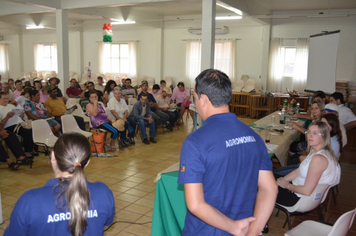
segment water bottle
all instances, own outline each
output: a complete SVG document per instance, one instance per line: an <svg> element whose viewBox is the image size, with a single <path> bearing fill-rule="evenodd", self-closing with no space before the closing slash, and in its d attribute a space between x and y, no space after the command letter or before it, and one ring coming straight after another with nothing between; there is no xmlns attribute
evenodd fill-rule
<svg viewBox="0 0 356 236"><path fill-rule="evenodd" d="M297 103L296 112L296 113L300 113L300 103Z"/></svg>
<svg viewBox="0 0 356 236"><path fill-rule="evenodd" d="M280 124L284 124L285 122L285 109L283 106L281 113L280 120Z"/></svg>

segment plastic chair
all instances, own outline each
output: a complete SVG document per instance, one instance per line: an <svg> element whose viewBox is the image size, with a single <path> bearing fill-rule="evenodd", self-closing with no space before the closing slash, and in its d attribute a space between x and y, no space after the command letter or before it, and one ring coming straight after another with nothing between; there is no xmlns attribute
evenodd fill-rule
<svg viewBox="0 0 356 236"><path fill-rule="evenodd" d="M136 77L132 77L134 78L131 78L131 83L132 81L131 86L133 87L137 87L138 85L138 81Z"/></svg>
<svg viewBox="0 0 356 236"><path fill-rule="evenodd" d="M255 83L254 79L248 79L245 83L244 88L242 88L242 91L245 92L250 92L255 89Z"/></svg>
<svg viewBox="0 0 356 236"><path fill-rule="evenodd" d="M242 79L245 83L249 78L249 76L245 74L241 76L241 81Z"/></svg>
<svg viewBox="0 0 356 236"><path fill-rule="evenodd" d="M57 140L57 138L53 133L47 121L43 119L38 119L40 120L36 120L32 121L32 130L33 140L34 144L44 147L46 152L50 155L49 148L53 148L54 145Z"/></svg>
<svg viewBox="0 0 356 236"><path fill-rule="evenodd" d="M86 116L82 108L78 103L77 105L77 109L74 110L71 114L74 116L79 116L83 118L85 123L89 123L90 120L88 116Z"/></svg>
<svg viewBox="0 0 356 236"><path fill-rule="evenodd" d="M133 106L137 101L137 99L135 98L129 98L128 101L128 105L132 105Z"/></svg>
<svg viewBox="0 0 356 236"><path fill-rule="evenodd" d="M171 82L173 81L171 76L167 76L163 79L166 81L166 86L169 87L174 84Z"/></svg>
<svg viewBox="0 0 356 236"><path fill-rule="evenodd" d="M80 100L80 98L68 98L66 105L67 109L68 109L75 105L80 106L79 102Z"/></svg>
<svg viewBox="0 0 356 236"><path fill-rule="evenodd" d="M235 89L234 87L233 91L241 92L241 91L244 86L245 82L242 80L237 80L235 85Z"/></svg>
<svg viewBox="0 0 356 236"><path fill-rule="evenodd" d="M324 196L326 192L330 187L330 186L325 184L321 184L316 186L316 187L310 196L307 196L303 195L295 205L291 206L284 206L280 204L276 203L275 206L277 209L281 210L286 213L287 217L287 218L283 226L283 229L288 221L288 227L290 231L291 227L290 216L295 215L306 213L311 211L318 207L323 200L325 200ZM320 208L318 208L319 215L320 217Z"/></svg>
<svg viewBox="0 0 356 236"><path fill-rule="evenodd" d="M356 209L350 211L345 213L341 216L338 219L333 226L328 225L314 221L312 221L308 220L303 222L296 227L289 231L284 234L286 236L302 236L306 235L321 236L346 236L348 231L351 227L353 223L355 217L356 211Z"/></svg>
<svg viewBox="0 0 356 236"><path fill-rule="evenodd" d="M91 137L92 135L92 133L90 132L84 131L81 129L79 127L73 115L67 114L69 115L65 115L61 116L62 126L63 133L65 133L74 132L79 133L83 135L87 138Z"/></svg>

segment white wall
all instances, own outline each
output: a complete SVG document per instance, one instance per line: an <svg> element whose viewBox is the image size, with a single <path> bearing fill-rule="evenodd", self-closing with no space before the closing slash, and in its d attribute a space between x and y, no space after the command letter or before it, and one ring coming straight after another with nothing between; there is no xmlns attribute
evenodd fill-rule
<svg viewBox="0 0 356 236"><path fill-rule="evenodd" d="M348 80L356 86L356 46L355 42L356 34L356 16L348 16L350 17L330 18L302 18L280 19L273 20L273 23L271 37L276 38L289 38L308 37L315 34L321 33L321 31L330 31L341 30L339 43L337 65L336 80Z"/></svg>
<svg viewBox="0 0 356 236"><path fill-rule="evenodd" d="M21 63L22 61L20 57L20 39L19 35L5 35L4 37L4 41L0 42L8 45L8 49L9 53L8 58L9 56L9 78L13 78L15 80L19 77L21 76L21 71L22 71L21 67ZM7 77L6 79L3 75L2 80L4 83L5 79L7 83Z"/></svg>

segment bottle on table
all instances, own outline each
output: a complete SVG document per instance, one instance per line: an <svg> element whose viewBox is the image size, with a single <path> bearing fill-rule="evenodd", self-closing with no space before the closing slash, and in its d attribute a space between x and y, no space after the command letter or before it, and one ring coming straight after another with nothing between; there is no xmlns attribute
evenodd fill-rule
<svg viewBox="0 0 356 236"><path fill-rule="evenodd" d="M297 103L296 112L296 113L300 113L300 103Z"/></svg>
<svg viewBox="0 0 356 236"><path fill-rule="evenodd" d="M285 111L286 111L284 107L283 106L281 113L280 120L280 124L284 124L285 122Z"/></svg>

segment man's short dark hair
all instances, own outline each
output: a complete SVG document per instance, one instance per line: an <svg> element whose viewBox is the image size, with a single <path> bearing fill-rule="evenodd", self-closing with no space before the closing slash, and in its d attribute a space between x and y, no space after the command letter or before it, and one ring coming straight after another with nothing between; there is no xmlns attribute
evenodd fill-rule
<svg viewBox="0 0 356 236"><path fill-rule="evenodd" d="M218 70L212 69L207 69L198 75L195 80L196 84L195 85L195 91L200 99L200 94L205 94L208 98L214 107L220 107L228 105L231 102L232 92L231 82L228 76L224 73Z"/></svg>
<svg viewBox="0 0 356 236"><path fill-rule="evenodd" d="M167 82L165 80L161 80L160 83L160 84L165 83Z"/></svg>
<svg viewBox="0 0 356 236"><path fill-rule="evenodd" d="M98 81L99 79L103 80L103 77L102 76L98 76L97 79Z"/></svg>
<svg viewBox="0 0 356 236"><path fill-rule="evenodd" d="M142 93L141 95L141 99L143 97L147 97L148 99L148 94L144 93Z"/></svg>
<svg viewBox="0 0 356 236"><path fill-rule="evenodd" d="M130 81L130 84L132 82L130 78L128 78L124 81L127 82L125 81Z"/></svg>
<svg viewBox="0 0 356 236"><path fill-rule="evenodd" d="M15 86L17 83L21 83L22 85L22 80L16 80L15 82Z"/></svg>
<svg viewBox="0 0 356 236"><path fill-rule="evenodd" d="M339 98L341 104L345 103L344 102L343 100L344 98L343 94L339 92L335 92L329 96L332 97L335 99L336 102Z"/></svg>
<svg viewBox="0 0 356 236"><path fill-rule="evenodd" d="M88 81L86 85L89 85L90 84L94 86L94 83L90 81L89 82Z"/></svg>
<svg viewBox="0 0 356 236"><path fill-rule="evenodd" d="M14 81L11 77L10 79L9 77L8 82L13 81Z"/></svg>
<svg viewBox="0 0 356 236"><path fill-rule="evenodd" d="M315 92L313 99L314 97L314 99L318 97L322 99L325 99L326 97L325 93L323 91L319 90L317 92L316 90L316 94Z"/></svg>
<svg viewBox="0 0 356 236"><path fill-rule="evenodd" d="M41 88L42 86L42 85L41 81L36 80L33 82L33 86L35 86L36 82L37 83L41 84Z"/></svg>
<svg viewBox="0 0 356 236"><path fill-rule="evenodd" d="M7 95L4 91L0 91L0 98L3 98L1 97Z"/></svg>
<svg viewBox="0 0 356 236"><path fill-rule="evenodd" d="M73 78L69 81L72 82L74 80L75 80L77 79ZM76 81L76 82L77 82L78 81Z"/></svg>

